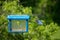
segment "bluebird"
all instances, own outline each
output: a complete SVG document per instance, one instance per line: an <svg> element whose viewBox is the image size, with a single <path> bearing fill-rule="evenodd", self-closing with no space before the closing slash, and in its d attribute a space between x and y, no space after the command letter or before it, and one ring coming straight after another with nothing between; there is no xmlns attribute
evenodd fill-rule
<svg viewBox="0 0 60 40"><path fill-rule="evenodd" d="M43 24L41 20L36 20L36 22L40 25L42 25Z"/></svg>

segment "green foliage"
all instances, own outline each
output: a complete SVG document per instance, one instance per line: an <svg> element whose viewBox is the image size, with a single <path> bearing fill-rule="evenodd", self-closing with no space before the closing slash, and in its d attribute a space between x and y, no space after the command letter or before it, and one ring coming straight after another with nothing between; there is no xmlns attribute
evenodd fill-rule
<svg viewBox="0 0 60 40"><path fill-rule="evenodd" d="M29 25L28 39L31 38L33 40L37 39L37 40L52 40L51 36L52 36L59 28L57 24L51 23L49 25L45 25L45 26L44 25L39 26L39 25L36 25L36 23L32 23L32 22ZM34 38L36 38L34 39ZM35 27L36 26L36 27Z"/></svg>
<svg viewBox="0 0 60 40"><path fill-rule="evenodd" d="M52 21L51 15L47 14L48 13L50 12L48 10L46 13L46 9L47 11L49 8L49 7L46 6L50 5L49 6L51 5L51 0L47 1L49 0L35 0L33 1L31 0L32 1L32 3L29 2L31 1L29 0L26 2L28 2L27 5L28 3L32 6L30 7L22 7L24 6L19 3L18 2L20 1L16 0L10 0L12 1L9 0L8 1L4 1L2 4L2 8L0 10L3 12L0 12L1 13L0 18L0 40L53 40L52 37L52 35L56 32L57 32L58 29L59 31L59 26L55 23ZM11 15L11 14L15 15L19 14L17 15L23 15L21 14L26 15L24 14L30 15L29 26L29 31L27 33L23 33L23 36L22 33L8 33L8 24L7 15ZM45 20L42 20L43 24L42 25L38 25L36 21L37 19L41 19L40 18ZM37 14L39 17L39 18L36 16L34 15L33 17L33 14ZM37 1L36 6L35 4L31 5L33 3L35 3L35 1ZM48 9L45 8L47 7L47 8ZM0 3L1 3L1 2L0 1ZM29 6L29 5L28 4L28 6ZM32 14L32 12L33 12L33 13Z"/></svg>
<svg viewBox="0 0 60 40"><path fill-rule="evenodd" d="M21 14L19 15L24 14L31 15L32 11L30 10L33 8L29 7L23 7L23 6L18 4L17 1L14 1L10 2L4 2L3 6L2 7L5 12L11 14Z"/></svg>

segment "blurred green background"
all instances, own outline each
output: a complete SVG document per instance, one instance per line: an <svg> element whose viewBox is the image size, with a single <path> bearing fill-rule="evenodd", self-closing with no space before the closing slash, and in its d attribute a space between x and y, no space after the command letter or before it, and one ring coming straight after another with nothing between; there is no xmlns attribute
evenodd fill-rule
<svg viewBox="0 0 60 40"><path fill-rule="evenodd" d="M60 0L0 0L0 40L60 40ZM29 15L30 16L29 25L29 31L26 33L22 33L24 34L20 33L9 33L8 30L8 21L7 16L10 15ZM41 20L43 24L42 25L38 24L37 20Z"/></svg>

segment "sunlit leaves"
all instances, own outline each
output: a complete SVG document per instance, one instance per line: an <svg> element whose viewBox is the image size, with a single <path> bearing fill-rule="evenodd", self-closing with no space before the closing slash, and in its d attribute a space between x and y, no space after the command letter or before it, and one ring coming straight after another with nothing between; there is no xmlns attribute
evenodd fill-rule
<svg viewBox="0 0 60 40"><path fill-rule="evenodd" d="M18 3L17 0L14 0L14 1L8 1L8 2L6 1L3 3L2 9L3 9L3 11L5 11L4 14L1 15L0 17L0 29L1 31L0 31L0 36L2 37L0 38L1 40L7 40L8 37L8 40L18 40L24 37L25 40L49 40L52 34L53 35L59 29L59 26L53 22L51 21L52 23L49 24L47 23L49 21L50 22L49 20L50 20L50 17L48 19L44 17L44 19L47 19L46 21L47 21L46 23L45 20L42 20L43 23L43 25L38 25L38 23L35 21L41 18L40 17L39 18L35 15L34 16L32 15L32 10L35 10L35 13L34 14L36 13L38 15L40 16L39 14L42 14L45 11L44 7L46 7L47 4L47 0L41 0L39 4L37 4L38 6L36 6L37 8L35 8L34 7L32 8L32 7L24 7L21 4L20 5ZM23 13L24 15L27 14L27 15L30 15L30 20L29 20L29 27L28 27L28 32L27 33L23 33L23 36L22 33L19 34L17 35L17 34L10 34L10 33L9 34L7 29L8 29L7 26L8 26L8 21L6 17L7 17L8 14L10 15L10 14L15 14L16 15L16 14L22 15ZM16 26L21 24L19 24L19 21L16 23ZM48 17L49 15L47 15ZM15 26L15 25L12 25ZM24 24L23 25L24 26ZM50 2L50 1L49 1ZM0 2L1 3L1 2ZM49 4L50 4L50 3ZM41 15L42 16L42 15ZM14 22L13 22L14 23ZM47 25L46 24L47 24ZM21 34L21 35L20 34ZM2 35L2 36L1 35ZM4 38L4 39L3 39Z"/></svg>
<svg viewBox="0 0 60 40"><path fill-rule="evenodd" d="M27 7L22 10L23 12L24 13L28 14L32 13L31 7L29 8Z"/></svg>
<svg viewBox="0 0 60 40"><path fill-rule="evenodd" d="M10 12L8 11L13 12L15 11L13 10L17 10L17 5L16 1L11 1L13 2L5 2L3 6L3 10Z"/></svg>
<svg viewBox="0 0 60 40"><path fill-rule="evenodd" d="M51 36L59 29L58 25L55 23L53 23L53 22L48 25L36 25L35 21L33 21L29 23L29 31L28 36L29 34L31 38L32 36L31 40L32 40L36 37L37 40L41 39L40 40L42 39L44 40L48 39L46 40L51 40ZM43 20L42 20L44 24L45 24ZM35 20L36 19L32 18L33 19Z"/></svg>

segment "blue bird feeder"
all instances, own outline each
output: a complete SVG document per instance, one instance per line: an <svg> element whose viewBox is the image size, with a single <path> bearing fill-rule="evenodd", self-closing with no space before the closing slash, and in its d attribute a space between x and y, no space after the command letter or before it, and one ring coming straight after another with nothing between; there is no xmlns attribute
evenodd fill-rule
<svg viewBox="0 0 60 40"><path fill-rule="evenodd" d="M8 28L9 32L28 32L28 20L30 16L26 15L8 15L7 17L9 21L8 24Z"/></svg>

